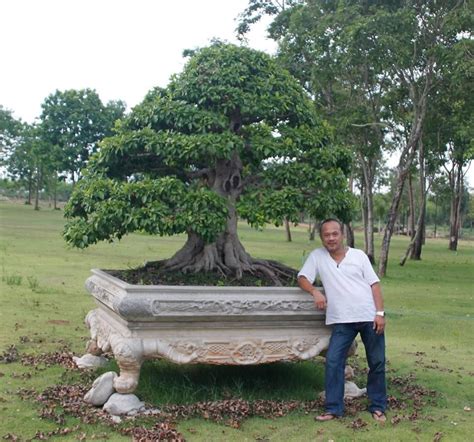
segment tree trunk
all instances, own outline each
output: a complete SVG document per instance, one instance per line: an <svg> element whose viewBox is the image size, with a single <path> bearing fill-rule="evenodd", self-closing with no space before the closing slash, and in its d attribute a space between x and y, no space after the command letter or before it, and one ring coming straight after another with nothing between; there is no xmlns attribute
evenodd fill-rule
<svg viewBox="0 0 474 442"><path fill-rule="evenodd" d="M410 172L408 175L408 189L409 207L409 211L407 223L407 233L410 238L413 239L415 235L415 204L413 186L412 178L412 174Z"/></svg>
<svg viewBox="0 0 474 442"><path fill-rule="evenodd" d="M225 229L213 243L207 243L194 232L188 232L188 239L184 246L179 250L171 258L161 262L163 269L170 271L180 271L186 273L211 272L217 272L224 276L233 276L238 279L242 278L243 274L263 275L272 280L275 285L280 285L288 280L296 278L297 271L293 269L275 261L257 259L253 258L246 252L237 235L237 223L238 219L235 207L236 202L242 191L242 182L241 178L242 164L239 155L235 152L231 160L219 160L208 177L208 185L218 194L226 198L228 213L227 223ZM148 266L154 264L148 262Z"/></svg>
<svg viewBox="0 0 474 442"><path fill-rule="evenodd" d="M287 219L285 219L284 224L285 224L286 238L287 242L292 242L292 238L291 233L289 220Z"/></svg>
<svg viewBox="0 0 474 442"><path fill-rule="evenodd" d="M352 227L352 223L348 223L344 225L346 239L346 243L348 247L354 248L355 246L355 241L354 232Z"/></svg>
<svg viewBox="0 0 474 442"><path fill-rule="evenodd" d="M379 276L381 277L385 276L388 262L389 248L398 213L399 204L402 196L406 174L404 175L400 172L397 179L396 188L394 193L389 211L387 223L384 230L380 255L379 269Z"/></svg>
<svg viewBox="0 0 474 442"><path fill-rule="evenodd" d="M373 226L374 228L373 209L373 199L372 188L367 193L367 246L366 253L371 263L373 264L375 263L374 240L374 231Z"/></svg>
<svg viewBox="0 0 474 442"><path fill-rule="evenodd" d="M373 203L373 172L374 166L372 160L366 160L359 154L360 162L362 167L364 179L363 191L362 195L363 201L363 214L364 228L365 252L372 264L375 262L374 241L374 226Z"/></svg>
<svg viewBox="0 0 474 442"><path fill-rule="evenodd" d="M353 227L351 222L350 222L346 224L345 224L344 228L345 230L346 242L349 247L354 248L355 246L355 240ZM353 176L351 172L351 174L348 182L348 186L351 193L353 193Z"/></svg>
<svg viewBox="0 0 474 442"><path fill-rule="evenodd" d="M28 195L26 203L27 205L31 205L32 200L33 184L33 178L31 172L30 175L28 177Z"/></svg>
<svg viewBox="0 0 474 442"><path fill-rule="evenodd" d="M424 208L420 212L416 226L416 231L415 236L411 240L409 245L404 256L400 262L400 264L402 267L405 263L408 256L411 252L413 255L413 251L416 245L417 244L421 244L422 231L423 231L422 226L424 222ZM420 246L420 257L421 255L421 245ZM422 258L417 258L420 259Z"/></svg>
<svg viewBox="0 0 474 442"><path fill-rule="evenodd" d="M417 98L417 92L414 84L409 83L410 98L412 99L414 111L413 120L408 141L401 154L398 166L398 174L396 188L392 200L382 242L378 272L380 277L385 276L387 271L389 251L391 239L398 212L400 200L401 200L404 183L410 168L421 137L423 125L426 113L426 108L428 93L431 87L433 60L431 60L426 74L425 83L421 95Z"/></svg>
<svg viewBox="0 0 474 442"><path fill-rule="evenodd" d="M404 184L408 174L416 149L416 144L410 143L404 150L399 163L397 181L395 185L395 189L389 211L387 224L385 226L381 249L378 272L380 277L385 277L388 264L388 260L390 244L397 218L400 202L402 197ZM421 126L420 128L420 133L418 133L417 142L421 134Z"/></svg>
<svg viewBox="0 0 474 442"><path fill-rule="evenodd" d="M410 259L415 260L421 260L422 248L424 243L425 231L426 205L426 194L423 198L422 206L420 209L419 217L417 222L415 235L413 238L414 243L411 250Z"/></svg>
<svg viewBox="0 0 474 442"><path fill-rule="evenodd" d="M420 139L419 148L419 180L420 196L421 200L419 216L416 227L416 232L413 236L413 246L410 255L410 259L415 260L421 260L422 248L424 244L425 232L426 205L427 199L427 194L425 170L425 162L424 145L422 139Z"/></svg>
<svg viewBox="0 0 474 442"><path fill-rule="evenodd" d="M53 183L54 188L53 189L53 208L54 210L58 210L57 203L57 188L58 180L57 173L56 171L53 177L54 182Z"/></svg>
<svg viewBox="0 0 474 442"><path fill-rule="evenodd" d="M367 226L367 220L368 216L367 211L367 203L365 183L364 183L362 184L361 185L361 194L360 198L361 200L361 215L364 233L364 249L366 252L368 243Z"/></svg>
<svg viewBox="0 0 474 442"><path fill-rule="evenodd" d="M450 178L450 184L452 197L451 197L450 220L449 250L456 251L458 243L460 226L460 214L463 186L463 177L462 166L456 163L454 163L453 172Z"/></svg>
<svg viewBox="0 0 474 442"><path fill-rule="evenodd" d="M314 241L315 239L317 227L317 223L315 219L312 227L310 231L309 238L310 241Z"/></svg>
<svg viewBox="0 0 474 442"><path fill-rule="evenodd" d="M37 173L36 180L35 197L35 201L34 210L39 210L39 194L41 183L41 170L39 169Z"/></svg>

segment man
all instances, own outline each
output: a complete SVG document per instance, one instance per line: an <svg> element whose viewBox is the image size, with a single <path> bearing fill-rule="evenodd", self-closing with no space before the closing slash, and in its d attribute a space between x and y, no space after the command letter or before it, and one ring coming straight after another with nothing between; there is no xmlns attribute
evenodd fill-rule
<svg viewBox="0 0 474 442"><path fill-rule="evenodd" d="M317 309L326 310L326 325L334 325L326 357L325 382L325 413L316 417L316 421L327 421L342 416L344 411L344 372L348 349L359 332L365 348L369 369L367 384L367 393L370 401L369 410L375 420L385 422L386 396L385 365L385 344L384 335L385 323L383 301L379 279L372 268L369 260L363 251L344 246L343 224L338 220L330 218L322 222L320 228L320 236L324 247L312 251L298 275L298 285L313 296ZM325 296L312 285L316 277L320 278L325 292Z"/></svg>

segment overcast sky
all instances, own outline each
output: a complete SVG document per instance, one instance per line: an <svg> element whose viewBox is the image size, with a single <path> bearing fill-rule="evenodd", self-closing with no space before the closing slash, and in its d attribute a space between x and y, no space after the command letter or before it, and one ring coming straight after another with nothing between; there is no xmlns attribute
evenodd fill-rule
<svg viewBox="0 0 474 442"><path fill-rule="evenodd" d="M139 103L153 86L166 86L171 74L180 72L183 66L182 50L207 45L213 37L235 42L236 17L246 8L248 0L0 0L0 39L1 43L0 104L13 111L15 117L31 122L40 115L42 101L56 90L95 88L103 102L114 99L123 99L130 108ZM275 47L272 41L265 39L265 26L257 26L250 36L250 46L272 53Z"/></svg>
<svg viewBox="0 0 474 442"><path fill-rule="evenodd" d="M15 117L31 122L41 114L41 104L45 98L56 90L91 88L98 92L103 102L120 99L125 101L130 108L139 103L152 87L167 85L170 75L181 72L184 62L182 55L183 50L207 45L214 38L235 42L236 17L247 7L248 0L0 0L0 34L1 50L0 87L0 104L13 111ZM275 43L265 38L268 21L253 27L249 37L249 46L271 53L275 51ZM469 184L474 183L474 166L469 172ZM395 166L395 157L388 161L390 166Z"/></svg>

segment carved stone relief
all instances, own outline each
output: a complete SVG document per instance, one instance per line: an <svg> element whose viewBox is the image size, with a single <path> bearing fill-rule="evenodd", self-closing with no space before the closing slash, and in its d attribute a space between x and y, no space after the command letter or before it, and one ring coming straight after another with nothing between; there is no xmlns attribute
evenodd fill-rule
<svg viewBox="0 0 474 442"><path fill-rule="evenodd" d="M136 388L143 359L165 358L179 364L196 363L243 365L306 359L316 356L326 349L329 341L330 329L324 325L322 314L316 311L313 302L296 289L270 297L268 290L258 300L258 287L253 294L247 290L242 293L242 299L235 299L235 290L229 295L209 299L208 294L199 300L183 293L183 287L178 290L179 295L174 300L168 288L166 295L145 290L143 296L136 296L134 292L128 293L125 285L114 287L113 280L102 272L94 271L95 275L87 281L86 288L96 300L98 307L87 315L86 323L90 329L91 338L87 345L88 352L97 355L103 352L113 352L120 369L120 375L114 381L114 388L121 393L131 393ZM209 327L213 315L221 326ZM233 317L232 321L225 320L229 315ZM259 321L263 321L264 326L259 326ZM286 324L282 329L282 321Z"/></svg>

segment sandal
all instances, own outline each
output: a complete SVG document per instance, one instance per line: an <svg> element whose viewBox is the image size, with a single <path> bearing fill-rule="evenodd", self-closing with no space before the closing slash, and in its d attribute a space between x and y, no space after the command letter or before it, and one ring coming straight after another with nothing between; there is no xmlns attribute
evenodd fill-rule
<svg viewBox="0 0 474 442"><path fill-rule="evenodd" d="M372 415L373 419L381 423L385 423L386 422L386 418L385 413L379 410L375 410L377 411L372 412Z"/></svg>
<svg viewBox="0 0 474 442"><path fill-rule="evenodd" d="M331 413L325 413L315 417L315 420L321 422L329 421L332 420L337 419L340 417L336 415Z"/></svg>

